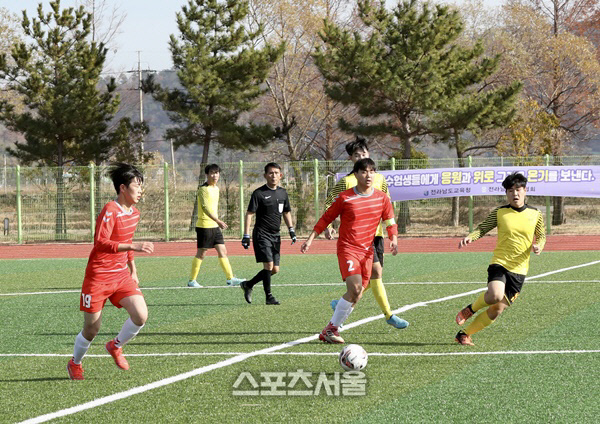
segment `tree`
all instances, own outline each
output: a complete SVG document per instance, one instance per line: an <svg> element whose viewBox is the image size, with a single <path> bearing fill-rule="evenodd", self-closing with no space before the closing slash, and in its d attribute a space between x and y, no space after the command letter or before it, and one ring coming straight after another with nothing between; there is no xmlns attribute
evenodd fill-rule
<svg viewBox="0 0 600 424"><path fill-rule="evenodd" d="M554 13L550 18L534 7L521 4L510 4L505 7L505 40L507 47L512 53L506 57L510 59L508 71L524 80L524 93L527 97L535 100L541 108L555 116L561 130L553 132L552 146L548 149L555 155L555 164L560 165L560 156L566 154L573 140L583 141L595 136L600 125L600 99L598 95L600 88L600 64L597 57L598 51L591 42L566 30L563 2L553 2L554 7L546 9ZM555 196L552 225L561 225L564 221L564 198Z"/></svg>
<svg viewBox="0 0 600 424"><path fill-rule="evenodd" d="M77 9L69 8L61 10L60 0L50 2L51 12L45 13L40 3L37 10L38 17L30 20L27 13L23 11L22 25L25 35L31 39L31 44L21 42L14 45L11 51L12 65L6 54L0 54L0 80L23 97L26 110L20 111L7 101L0 101L0 120L11 130L22 134L25 140L7 151L24 163L36 163L48 166L56 166L57 195L56 200L56 234L60 239L66 231L64 208L64 190L63 167L69 164L86 164L97 155L107 155L112 146L106 144L108 138L107 128L118 107L119 99L114 93L116 86L113 79L107 82L103 90L99 89L100 76L106 56L106 49L102 43L89 42L88 38L92 17L81 7Z"/></svg>
<svg viewBox="0 0 600 424"><path fill-rule="evenodd" d="M369 0L358 0L359 17L365 28L361 33L342 29L330 22L326 22L322 35L324 47L318 48L315 57L318 66L327 82L326 92L332 99L357 106L363 120L356 125L343 120L339 123L345 130L365 135L390 135L396 137L402 145L404 159L410 159L413 139L435 134L443 136L501 120L498 116L492 119L486 117L489 111L501 106L505 108L504 115L510 116L510 107L506 107L518 89L518 84L493 90L481 89L485 79L495 71L499 57L482 57L483 49L480 42L470 46L462 46L456 42L463 29L463 22L457 10L448 6L419 3L415 0L400 2L391 13L382 5L376 6ZM407 205L402 203L398 219L400 231L405 231L408 215Z"/></svg>
<svg viewBox="0 0 600 424"><path fill-rule="evenodd" d="M553 143L556 138L555 132L560 131L558 119L552 114L541 108L537 102L533 99L524 99L519 102L519 110L515 119L509 124L505 133L498 144L497 150L501 155L519 157L526 161L528 157L540 156L548 154L553 155Z"/></svg>
<svg viewBox="0 0 600 424"><path fill-rule="evenodd" d="M77 4L83 6L87 12L92 16L92 25L90 33L91 41L102 42L108 50L117 50L115 38L121 31L121 27L124 22L127 15L123 12L121 12L119 6L114 6L110 7L107 0L78 0Z"/></svg>
<svg viewBox="0 0 600 424"><path fill-rule="evenodd" d="M247 125L240 124L240 115L253 109L257 98L265 91L262 87L270 68L281 55L284 45L274 46L266 44L260 48L256 47L261 28L252 32L245 29L241 24L248 14L248 3L244 0L229 0L224 3L217 0L189 0L177 17L179 37L172 35L169 44L181 89L166 89L157 84L151 75L145 80L145 87L162 105L177 126L166 131L165 138L173 140L176 148L193 144L203 145L202 163L207 163L210 145L215 142L226 148L245 149L254 145L263 145L275 134L270 126L251 123Z"/></svg>
<svg viewBox="0 0 600 424"><path fill-rule="evenodd" d="M11 50L12 46L22 41L23 33L21 32L18 17L10 13L7 9L0 7L0 54L9 54ZM8 87L3 87L0 90L0 100L5 100L9 102L18 109L23 109L22 101L16 92ZM7 59L11 65L15 65L10 56Z"/></svg>
<svg viewBox="0 0 600 424"><path fill-rule="evenodd" d="M266 81L268 91L256 112L268 117L271 124L279 128L280 140L286 145L282 154L293 161L303 160L314 157L320 157L326 160L334 160L344 150L339 148L347 141L347 135L336 126L339 116L352 114L351 108L329 98L325 94L323 86L324 81L312 57L315 46L320 43L319 33L322 28L324 19L340 22L342 13L347 12L349 0L304 0L300 1L284 0L252 0L251 5L251 25L264 27L262 34L263 42L276 44L285 43L286 47L281 58L273 67Z"/></svg>

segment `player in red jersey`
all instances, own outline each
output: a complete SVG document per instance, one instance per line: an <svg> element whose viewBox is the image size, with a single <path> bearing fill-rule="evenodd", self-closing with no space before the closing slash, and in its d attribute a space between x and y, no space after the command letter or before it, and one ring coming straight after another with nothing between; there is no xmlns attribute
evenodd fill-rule
<svg viewBox="0 0 600 424"><path fill-rule="evenodd" d="M132 240L140 215L134 205L138 203L142 195L143 174L133 166L128 164L118 164L111 170L110 175L118 195L117 199L106 204L97 219L93 246L87 265L80 298L80 310L84 312L84 321L83 330L76 336L73 357L67 364L67 369L70 379L83 380L83 368L81 364L83 358L100 328L102 311L107 298L118 308L124 307L129 315L117 337L104 345L119 368L126 370L130 367L122 352L122 346L138 334L148 318L148 309L140 289L133 251L152 253L154 249L153 243L149 242L133 243Z"/></svg>
<svg viewBox="0 0 600 424"><path fill-rule="evenodd" d="M309 237L301 247L302 253L306 253L315 237L325 230L328 225L339 215L341 222L337 247L338 261L342 277L346 284L347 291L340 299L337 304L331 320L319 336L320 340L329 343L344 343L343 339L339 334L338 329L348 317L361 296L370 279L373 259L373 239L380 220L387 226L387 232L391 241L390 246L393 255L397 255L397 226L394 220L394 212L393 207L387 195L373 187L374 176L376 171L374 160L365 157L354 164L353 172L357 180L357 185L340 193L328 210L324 213L315 226Z"/></svg>

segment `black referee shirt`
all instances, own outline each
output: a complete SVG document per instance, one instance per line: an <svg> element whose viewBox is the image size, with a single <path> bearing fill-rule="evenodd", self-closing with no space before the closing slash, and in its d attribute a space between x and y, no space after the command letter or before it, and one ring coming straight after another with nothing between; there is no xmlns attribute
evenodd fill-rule
<svg viewBox="0 0 600 424"><path fill-rule="evenodd" d="M275 189L271 189L265 184L255 190L252 194L248 208L248 212L256 213L256 221L254 229L262 232L278 234L280 230L282 213L291 211L288 195L286 190L279 186Z"/></svg>

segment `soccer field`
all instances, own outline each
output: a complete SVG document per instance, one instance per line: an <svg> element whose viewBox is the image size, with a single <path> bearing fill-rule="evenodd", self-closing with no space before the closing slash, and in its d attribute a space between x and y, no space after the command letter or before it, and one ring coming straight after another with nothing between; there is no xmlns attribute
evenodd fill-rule
<svg viewBox="0 0 600 424"><path fill-rule="evenodd" d="M531 269L520 298L491 326L474 336L475 347L458 346L453 339L458 329L453 317L485 287L486 269L491 253L439 253L386 255L384 279L392 308L411 325L403 331L387 326L371 293L367 292L341 330L346 342L363 345L370 357L363 376L344 375L336 357L343 346L322 344L316 337L331 317L329 302L343 293L335 255L283 255L280 274L273 278L273 293L283 304L266 307L261 285L255 287L252 306L245 303L240 288L224 286L224 277L215 257L205 259L198 281L207 288L193 289L184 287L192 259L188 257L140 257L136 261L150 316L144 330L123 349L132 368L128 371L119 370L104 349L104 343L117 334L127 314L109 304L104 311L102 328L83 362L86 381L69 381L65 368L83 321L78 298L87 259L2 260L0 271L0 422L88 422L222 422L231 423L302 422L378 423L389 422L493 422L512 423L597 422L600 411L597 395L600 391L600 333L597 326L600 313L600 252L546 252L531 259ZM230 260L237 276L251 278L260 268L251 256L231 256Z"/></svg>

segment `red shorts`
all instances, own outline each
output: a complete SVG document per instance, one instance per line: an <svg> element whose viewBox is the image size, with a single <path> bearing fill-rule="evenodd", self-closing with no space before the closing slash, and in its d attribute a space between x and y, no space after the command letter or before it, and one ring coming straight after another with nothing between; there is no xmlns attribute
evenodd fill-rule
<svg viewBox="0 0 600 424"><path fill-rule="evenodd" d="M369 283L372 271L373 257L373 252L370 248L368 251L361 252L353 251L338 251L338 261L341 274L344 281L350 276L360 274L362 277L362 284L363 288L367 287Z"/></svg>
<svg viewBox="0 0 600 424"><path fill-rule="evenodd" d="M123 307L119 303L122 299L134 295L143 295L138 285L132 277L128 269L122 273L111 277L110 281L99 281L96 279L85 277L83 282L80 299L80 310L85 312L92 313L98 312L102 310L107 299L109 299L113 305L119 308Z"/></svg>

